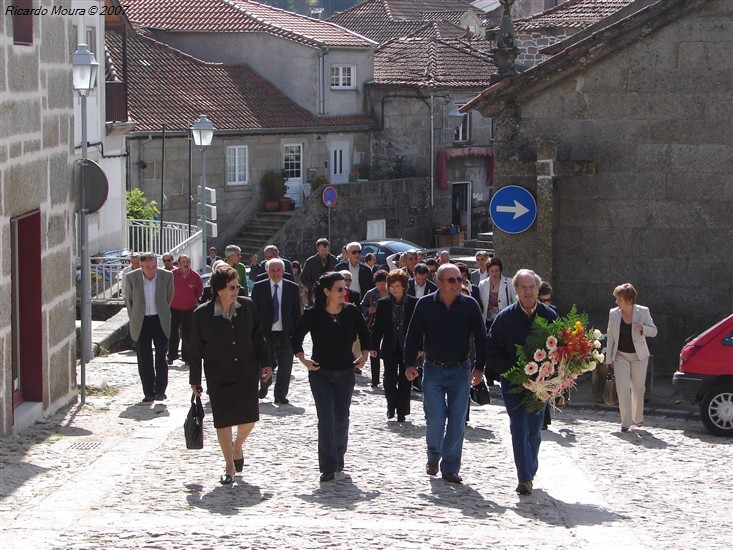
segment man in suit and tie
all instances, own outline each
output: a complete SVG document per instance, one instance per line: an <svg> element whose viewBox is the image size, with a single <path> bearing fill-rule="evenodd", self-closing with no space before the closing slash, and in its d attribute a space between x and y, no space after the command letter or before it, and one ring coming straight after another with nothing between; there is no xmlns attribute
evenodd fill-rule
<svg viewBox="0 0 733 550"><path fill-rule="evenodd" d="M168 367L166 358L171 322L171 312L170 305L173 299L174 289L173 274L165 270L158 270L156 255L149 252L140 255L141 268L132 271L126 275L125 301L130 317L129 329L131 337L137 344L137 356L139 375L142 383L144 395L143 402L161 401L167 398L165 393L168 382ZM155 359L153 362L153 343L155 347Z"/></svg>
<svg viewBox="0 0 733 550"><path fill-rule="evenodd" d="M358 292L361 296L365 295L367 291L374 287L373 277L371 269L365 264L360 261L362 249L361 245L357 242L351 242L346 247L347 254L344 259L335 266L334 271L348 270L352 276L352 280L350 288L351 292Z"/></svg>
<svg viewBox="0 0 733 550"><path fill-rule="evenodd" d="M288 394L294 354L290 342L290 337L301 316L299 288L297 284L284 278L286 266L281 258L274 258L267 261L266 266L267 279L253 284L252 298L258 311L268 345L273 367L277 367L274 395L274 404L289 404ZM259 399L266 397L272 377L266 382L261 381Z"/></svg>
<svg viewBox="0 0 733 550"><path fill-rule="evenodd" d="M284 273L283 277L288 280L294 282L294 277L292 269L292 263L288 260L279 256L279 249L273 245L268 245L264 247L263 252L266 259L255 266L251 266L250 278L257 282L265 280L269 277L266 268L266 263L272 259L281 259L284 264Z"/></svg>
<svg viewBox="0 0 733 550"><path fill-rule="evenodd" d="M430 280L430 271L427 265L419 262L414 269L414 277L409 280L407 294L419 298L437 291L438 287L434 282Z"/></svg>

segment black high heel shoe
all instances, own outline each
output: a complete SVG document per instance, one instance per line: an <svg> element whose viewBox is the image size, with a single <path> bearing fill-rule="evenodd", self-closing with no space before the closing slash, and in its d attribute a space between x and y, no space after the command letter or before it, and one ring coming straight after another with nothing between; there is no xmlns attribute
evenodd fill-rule
<svg viewBox="0 0 733 550"><path fill-rule="evenodd" d="M229 474L227 473L225 474L220 476L220 481L219 479L220 484L224 485L228 485L232 484L234 480L233 478L233 474Z"/></svg>
<svg viewBox="0 0 733 550"><path fill-rule="evenodd" d="M239 473L243 471L244 459L245 458L240 458L242 459L235 459L233 460L236 472Z"/></svg>

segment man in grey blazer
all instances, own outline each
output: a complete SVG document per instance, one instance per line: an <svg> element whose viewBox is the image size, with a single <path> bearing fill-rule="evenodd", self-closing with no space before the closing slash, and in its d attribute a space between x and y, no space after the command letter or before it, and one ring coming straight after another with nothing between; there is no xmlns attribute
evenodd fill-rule
<svg viewBox="0 0 733 550"><path fill-rule="evenodd" d="M125 301L130 317L129 329L132 340L137 343L137 356L139 375L142 383L144 395L143 402L161 401L167 399L166 392L168 381L168 366L166 360L166 354L171 322L171 313L170 306L174 294L173 276L171 272L157 269L157 259L154 253L142 253L140 257L141 268L132 271L126 275L126 284ZM155 347L155 361L153 361L153 343Z"/></svg>

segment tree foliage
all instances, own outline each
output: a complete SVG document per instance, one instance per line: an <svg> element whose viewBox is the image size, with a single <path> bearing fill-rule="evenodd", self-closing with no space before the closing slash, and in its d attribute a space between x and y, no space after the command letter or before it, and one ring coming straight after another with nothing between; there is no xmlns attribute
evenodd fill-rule
<svg viewBox="0 0 733 550"><path fill-rule="evenodd" d="M147 200L142 190L138 188L126 191L127 211L127 219L153 220L161 213L155 200Z"/></svg>

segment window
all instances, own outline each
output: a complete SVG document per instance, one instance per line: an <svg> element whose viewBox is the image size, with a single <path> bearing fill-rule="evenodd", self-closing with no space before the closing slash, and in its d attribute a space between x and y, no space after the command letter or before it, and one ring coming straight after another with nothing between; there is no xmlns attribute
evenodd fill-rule
<svg viewBox="0 0 733 550"><path fill-rule="evenodd" d="M355 79L356 67L352 65L331 65L331 89L355 89Z"/></svg>
<svg viewBox="0 0 733 550"><path fill-rule="evenodd" d="M248 146L232 146L227 148L227 185L243 185L248 184L247 171L248 173Z"/></svg>
<svg viewBox="0 0 733 550"><path fill-rule="evenodd" d="M471 139L470 135L471 117L470 118L471 112L464 114L461 124L455 129L454 136L454 142L467 142ZM458 106L460 109L461 105Z"/></svg>
<svg viewBox="0 0 733 550"><path fill-rule="evenodd" d="M90 53L94 54L99 63L99 56L97 55L96 38L96 31L95 27L87 27L85 30L85 35L86 43L90 52Z"/></svg>
<svg viewBox="0 0 733 550"><path fill-rule="evenodd" d="M14 4L15 10L12 21L13 35L13 45L33 45L33 15L31 11L32 7L32 0L15 0Z"/></svg>

